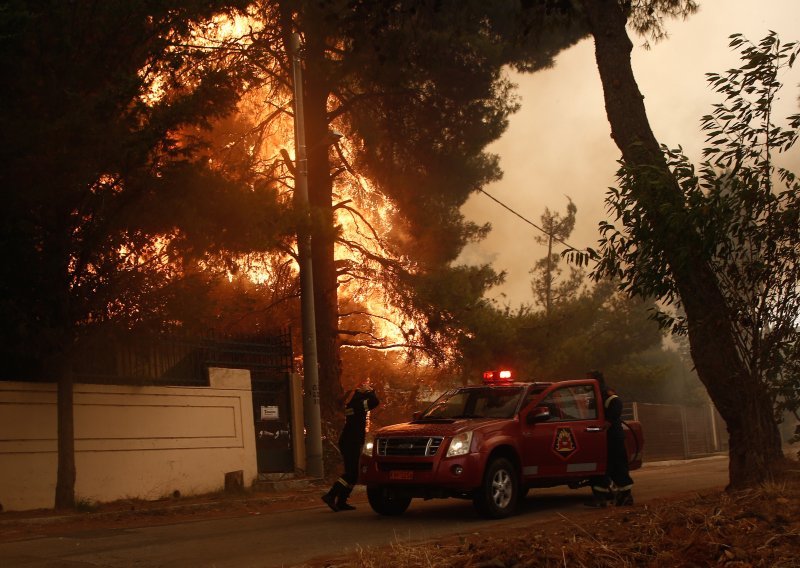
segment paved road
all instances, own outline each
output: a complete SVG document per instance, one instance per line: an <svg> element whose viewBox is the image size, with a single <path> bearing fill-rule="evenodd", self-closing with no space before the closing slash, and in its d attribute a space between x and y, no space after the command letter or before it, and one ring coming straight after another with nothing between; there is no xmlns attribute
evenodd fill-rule
<svg viewBox="0 0 800 568"><path fill-rule="evenodd" d="M193 522L145 528L92 531L65 536L37 538L0 544L0 566L25 568L170 567L266 568L295 566L313 558L337 554L354 548L430 539L453 534L478 532L483 529L557 522L563 522L563 515L586 510L582 505L589 493L588 489L572 491L565 487L532 491L517 516L501 521L486 521L476 515L470 502L455 500L414 501L405 515L393 518L377 516L365 503L352 512L334 514L323 506L259 516ZM633 473L637 502L724 487L727 480L727 459L718 457L706 459L647 466Z"/></svg>

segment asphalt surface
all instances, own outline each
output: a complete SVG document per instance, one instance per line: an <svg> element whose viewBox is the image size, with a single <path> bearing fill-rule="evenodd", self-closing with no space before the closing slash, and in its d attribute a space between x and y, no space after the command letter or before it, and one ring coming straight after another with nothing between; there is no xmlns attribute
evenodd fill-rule
<svg viewBox="0 0 800 568"><path fill-rule="evenodd" d="M457 534L472 534L509 527L533 527L579 519L589 523L594 512L582 506L589 494L588 488L575 491L564 488L531 491L517 516L499 521L488 521L479 517L468 501L450 500L414 501L408 511L400 517L382 517L373 513L364 500L363 489L353 494L357 511L333 513L318 500L318 488L313 488L300 499L277 495L272 498L283 505L262 513L243 512L239 517L207 518L201 507L214 507L213 503L198 504L198 519L176 518L173 523L154 526L120 526L118 521L124 512L116 511L105 526L100 512L91 528L80 527L56 534L43 530L46 525L65 521L54 514L37 517L6 519L0 514L0 529L19 523L42 527L41 534L31 531L15 540L0 543L0 567L51 568L140 567L144 568L170 566L260 568L299 566L316 558L329 557L360 548L431 540ZM717 457L681 462L666 462L648 465L633 473L637 507L654 499L671 498L723 488L727 481L727 457Z"/></svg>

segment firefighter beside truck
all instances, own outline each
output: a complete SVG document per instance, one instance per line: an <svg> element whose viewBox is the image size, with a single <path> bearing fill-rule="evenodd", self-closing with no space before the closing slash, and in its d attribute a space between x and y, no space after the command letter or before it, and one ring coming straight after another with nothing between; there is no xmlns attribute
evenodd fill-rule
<svg viewBox="0 0 800 568"><path fill-rule="evenodd" d="M360 461L359 482L365 485L369 502L374 511L383 515L401 515L415 498L470 498L480 515L490 518L511 516L529 489L564 485L574 488L583 487L606 472L607 450L606 433L607 425L599 382L590 378L552 382L516 382L509 371L484 372L483 384L457 388L447 391L422 412L415 413L411 422L383 427L373 433L365 444ZM631 470L640 468L643 439L641 424L636 421L625 421L625 446Z"/></svg>

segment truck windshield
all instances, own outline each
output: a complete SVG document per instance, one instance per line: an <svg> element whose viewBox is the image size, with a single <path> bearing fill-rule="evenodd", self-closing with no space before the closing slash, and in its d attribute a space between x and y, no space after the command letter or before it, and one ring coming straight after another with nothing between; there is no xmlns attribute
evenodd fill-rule
<svg viewBox="0 0 800 568"><path fill-rule="evenodd" d="M461 389L446 393L438 399L420 416L419 420L432 419L487 418L509 418L513 417L524 391L523 387L516 386L502 387L488 387L482 387Z"/></svg>

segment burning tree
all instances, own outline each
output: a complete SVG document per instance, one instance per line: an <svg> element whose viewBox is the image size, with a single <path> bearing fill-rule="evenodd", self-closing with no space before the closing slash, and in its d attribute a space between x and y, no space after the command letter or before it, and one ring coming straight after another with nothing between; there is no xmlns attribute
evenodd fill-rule
<svg viewBox="0 0 800 568"><path fill-rule="evenodd" d="M554 53L578 39L576 33L563 23L557 2L538 2L521 9L516 3L454 2L384 2L329 3L266 0L254 3L249 14L256 25L239 39L238 48L267 88L266 104L275 112L265 113L265 120L274 123L287 119L290 88L287 47L294 32L303 36L304 102L306 130L317 336L323 416L330 421L336 416L336 402L341 392L340 346L347 345L386 349L398 346L419 350L433 361L444 362L452 353L452 334L460 327L458 312L479 301L485 289L498 281L498 275L486 267L449 267L466 243L485 234L486 228L467 223L458 210L469 194L500 175L496 157L483 151L505 128L508 114L516 109L511 86L502 74L502 65L510 63L532 70L549 64ZM331 128L345 135L339 144L326 144ZM288 161L272 151L274 168L285 171ZM469 281L468 287L446 289ZM500 38L514 38L513 43L503 43Z"/></svg>

